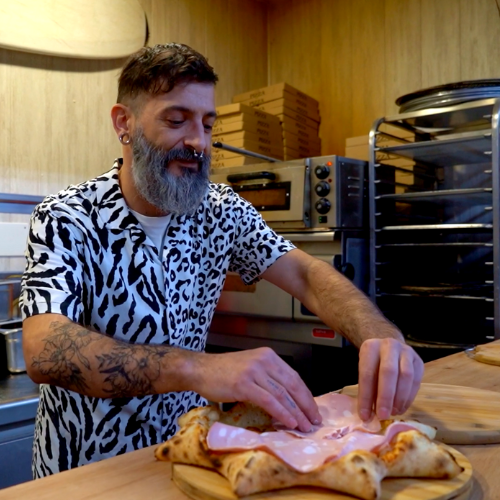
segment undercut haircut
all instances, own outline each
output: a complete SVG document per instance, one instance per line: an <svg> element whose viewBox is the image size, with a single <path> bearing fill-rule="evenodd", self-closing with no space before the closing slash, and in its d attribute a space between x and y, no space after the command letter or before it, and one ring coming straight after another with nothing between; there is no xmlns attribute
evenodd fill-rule
<svg viewBox="0 0 500 500"><path fill-rule="evenodd" d="M187 45L175 43L169 43L152 47L144 47L129 57L122 70L118 83L118 92L117 103L128 105L136 112L139 106L140 98L147 95L152 96L169 92L178 84L197 82L215 84L219 78L204 56Z"/></svg>

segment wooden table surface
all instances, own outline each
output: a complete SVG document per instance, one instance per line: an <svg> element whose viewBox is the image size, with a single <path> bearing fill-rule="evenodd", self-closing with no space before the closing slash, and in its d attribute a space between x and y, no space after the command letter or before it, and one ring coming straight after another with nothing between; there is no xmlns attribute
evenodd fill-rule
<svg viewBox="0 0 500 500"><path fill-rule="evenodd" d="M145 498L152 500L187 500L186 496L178 490L171 480L170 463L155 461L153 454L154 446L34 481L0 490L0 500L100 500L132 500ZM470 359L462 352L426 364L423 382L468 386L500 392L500 366L487 365ZM469 500L491 500L500 499L500 445L454 446L470 460L474 471L473 490Z"/></svg>

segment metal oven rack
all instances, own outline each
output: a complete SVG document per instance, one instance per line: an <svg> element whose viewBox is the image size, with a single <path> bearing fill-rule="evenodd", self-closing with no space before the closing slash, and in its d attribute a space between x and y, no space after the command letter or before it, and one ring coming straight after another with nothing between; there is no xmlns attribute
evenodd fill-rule
<svg viewBox="0 0 500 500"><path fill-rule="evenodd" d="M500 338L500 250L499 99L485 99L451 106L428 109L381 118L375 122L370 133L369 195L370 213L370 277L369 294L386 316L398 326L410 341L464 346L483 343ZM411 182L400 182L401 176L410 176Z"/></svg>

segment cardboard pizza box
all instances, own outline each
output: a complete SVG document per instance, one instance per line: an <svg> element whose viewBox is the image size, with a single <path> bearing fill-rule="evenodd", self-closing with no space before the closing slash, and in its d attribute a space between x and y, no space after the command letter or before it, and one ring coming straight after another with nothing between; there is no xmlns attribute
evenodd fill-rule
<svg viewBox="0 0 500 500"><path fill-rule="evenodd" d="M291 149L284 153L284 160L287 161L295 160L297 159L308 158L309 156L292 149Z"/></svg>
<svg viewBox="0 0 500 500"><path fill-rule="evenodd" d="M284 99L288 106L292 108L295 106L302 109L309 111L312 115L319 114L319 109L318 104L305 99L286 91L281 92L277 92L256 98L251 99L240 102L249 106L257 106L266 103L274 101L280 99Z"/></svg>
<svg viewBox="0 0 500 500"><path fill-rule="evenodd" d="M288 143L284 144L284 151L291 150L297 151L306 156L309 157L321 156L321 148L316 147L312 147L295 144L296 143L292 144Z"/></svg>
<svg viewBox="0 0 500 500"><path fill-rule="evenodd" d="M221 118L216 119L213 126L216 127L230 124L236 122L241 121L245 121L249 122L256 121L268 124L266 128L281 128L281 123L279 118L263 111L259 110L255 108L256 113L252 114L248 113L239 113L228 115L226 115Z"/></svg>
<svg viewBox="0 0 500 500"><path fill-rule="evenodd" d="M280 120L282 120L282 125L283 133L292 133L298 136L309 139L314 138L318 138L319 140L318 130L308 126L303 122L298 121L294 119L284 115L280 115Z"/></svg>
<svg viewBox="0 0 500 500"><path fill-rule="evenodd" d="M312 110L308 108L301 107L294 103L289 101L285 98L281 98L276 100L270 101L262 104L256 105L256 108L266 112L273 115L284 113L283 109L288 109L318 123L320 122L320 117L319 110Z"/></svg>
<svg viewBox="0 0 500 500"><path fill-rule="evenodd" d="M292 148L294 144L305 146L314 146L320 149L321 147L321 140L318 136L312 137L305 137L301 135L295 134L286 130L283 130L283 138L284 144L289 144Z"/></svg>
<svg viewBox="0 0 500 500"><path fill-rule="evenodd" d="M313 149L302 147L294 147L286 146L283 150L285 156L290 155L299 155L298 158L303 158L321 156L321 150Z"/></svg>
<svg viewBox="0 0 500 500"><path fill-rule="evenodd" d="M221 125L215 125L212 129L212 136L224 134L232 132L243 131L248 131L263 134L263 131L268 131L269 136L282 136L282 127L278 124L272 124L269 122L253 116L244 116L241 120Z"/></svg>
<svg viewBox="0 0 500 500"><path fill-rule="evenodd" d="M272 95L280 95L285 91L304 100L309 102L313 105L319 107L319 104L317 100L286 83L283 82L260 88L236 95L232 99L233 103L235 103L263 97L270 100L267 96Z"/></svg>
<svg viewBox="0 0 500 500"><path fill-rule="evenodd" d="M223 123L228 123L232 121L240 120L244 115L251 116L264 120L275 123L279 121L275 116L256 108L239 103L235 104L232 104L216 107L217 117L214 124Z"/></svg>
<svg viewBox="0 0 500 500"><path fill-rule="evenodd" d="M307 116L303 113L289 107L285 104L284 100L280 99L281 100L274 101L257 106L255 107L276 116L282 115L286 115L298 121L302 120L306 122L307 125L313 128L319 129L319 124L320 120L319 116L312 118Z"/></svg>
<svg viewBox="0 0 500 500"><path fill-rule="evenodd" d="M377 161L386 165L398 167L394 172L396 184L415 185L419 186L423 184L423 178L414 174L421 170L412 160L388 153L380 152L377 155ZM346 138L345 156L351 158L369 161L369 135ZM401 142L387 137L381 134L377 139L377 144L385 147L389 147L402 144ZM406 131L398 130L393 127L391 134L402 139L410 141L414 141L414 135ZM396 194L406 192L406 188L400 186L396 186ZM408 172L403 172L398 169L403 169Z"/></svg>
<svg viewBox="0 0 500 500"><path fill-rule="evenodd" d="M223 142L226 140L236 140L236 135L231 137L231 134L242 134L249 133L255 136L262 138L267 139L277 144L282 145L283 141L283 136L281 130L271 130L259 127L248 127L245 129L241 130L236 130L225 133L214 134L212 137L212 141L218 141ZM224 137L227 139L222 139Z"/></svg>
<svg viewBox="0 0 500 500"><path fill-rule="evenodd" d="M270 135L269 131L267 130L262 131L262 133L249 131L241 131L211 136L213 141L225 142L239 140L249 140L263 144L270 145L276 143L276 139ZM280 136L276 135L278 141Z"/></svg>
<svg viewBox="0 0 500 500"><path fill-rule="evenodd" d="M316 135L319 135L319 123L289 109L290 108L284 108L276 111L284 111L275 115L280 119L282 126L286 119L295 121L299 123L305 130L309 130ZM295 126L298 128L296 122Z"/></svg>
<svg viewBox="0 0 500 500"><path fill-rule="evenodd" d="M271 157L278 160L283 160L283 148L281 144L270 146L262 144L257 142L245 140L237 140L224 143L231 146L242 149L257 153Z"/></svg>

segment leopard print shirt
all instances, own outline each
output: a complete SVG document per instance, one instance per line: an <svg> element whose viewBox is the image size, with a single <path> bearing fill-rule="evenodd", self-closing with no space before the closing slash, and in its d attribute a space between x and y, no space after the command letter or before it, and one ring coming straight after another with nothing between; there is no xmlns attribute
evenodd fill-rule
<svg viewBox="0 0 500 500"><path fill-rule="evenodd" d="M228 270L238 272L246 284L258 281L261 274L279 258L295 247L268 227L255 209L226 185L210 183L206 195L194 217L172 216L161 253L147 236L125 202L119 186L118 175L121 161L117 160L110 171L94 179L48 197L33 211L26 254L27 264L22 282L21 309L24 318L43 313L59 313L77 323L112 337L132 343L166 344L195 351L204 351L209 328ZM41 477L165 441L177 431L176 418L193 407L205 404L205 400L194 392L180 392L129 398L92 398L54 385L42 384L36 421L33 460L33 477Z"/></svg>

